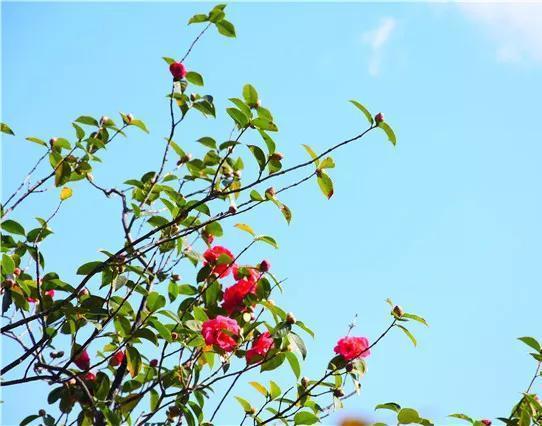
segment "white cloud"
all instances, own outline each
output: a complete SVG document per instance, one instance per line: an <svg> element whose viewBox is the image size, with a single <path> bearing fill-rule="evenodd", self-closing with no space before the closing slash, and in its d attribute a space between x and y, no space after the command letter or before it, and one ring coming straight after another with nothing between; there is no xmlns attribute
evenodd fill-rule
<svg viewBox="0 0 542 426"><path fill-rule="evenodd" d="M382 19L378 27L362 34L362 42L367 45L368 45L371 51L368 64L368 71L373 76L379 75L383 56L383 50L396 27L396 19L389 17Z"/></svg>
<svg viewBox="0 0 542 426"><path fill-rule="evenodd" d="M496 59L501 62L513 63L525 61L533 61L542 63L542 3L460 3L459 5L466 15L475 22L481 25L482 29L496 42Z"/></svg>

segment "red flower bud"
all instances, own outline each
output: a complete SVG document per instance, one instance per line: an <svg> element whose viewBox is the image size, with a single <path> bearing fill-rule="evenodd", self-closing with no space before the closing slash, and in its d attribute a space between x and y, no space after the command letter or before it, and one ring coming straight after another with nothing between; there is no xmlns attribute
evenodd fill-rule
<svg viewBox="0 0 542 426"><path fill-rule="evenodd" d="M178 62L174 62L170 65L169 69L174 79L175 80L179 80L183 79L186 75L187 72L185 67L182 63Z"/></svg>
<svg viewBox="0 0 542 426"><path fill-rule="evenodd" d="M124 351L118 351L110 358L109 363L110 366L115 367L120 365L124 359L125 353L124 355Z"/></svg>
<svg viewBox="0 0 542 426"><path fill-rule="evenodd" d="M83 377L85 380L90 381L95 381L96 379L96 375L93 373L91 372L87 372Z"/></svg>
<svg viewBox="0 0 542 426"><path fill-rule="evenodd" d="M18 268L18 267L14 269L13 273L15 276L19 276L21 273L22 272L20 268Z"/></svg>
<svg viewBox="0 0 542 426"><path fill-rule="evenodd" d="M379 123L384 121L384 117L383 113L379 113L375 115L375 119L376 123Z"/></svg>
<svg viewBox="0 0 542 426"><path fill-rule="evenodd" d="M296 323L296 319L294 315L292 313L288 313L286 317L286 322L289 324L294 324Z"/></svg>
<svg viewBox="0 0 542 426"><path fill-rule="evenodd" d="M271 266L269 261L265 260L264 260L260 263L259 268L259 270L262 272L267 272L270 270Z"/></svg>
<svg viewBox="0 0 542 426"><path fill-rule="evenodd" d="M38 413L40 415L38 416L45 417L46 415L46 411L44 409L40 409Z"/></svg>
<svg viewBox="0 0 542 426"><path fill-rule="evenodd" d="M486 426L491 426L492 422L488 419L485 419L481 420L481 422L482 423Z"/></svg>
<svg viewBox="0 0 542 426"><path fill-rule="evenodd" d="M90 366L90 358L87 351L83 350L82 352L78 354L74 360L74 362L79 369L83 370L87 370Z"/></svg>
<svg viewBox="0 0 542 426"><path fill-rule="evenodd" d="M156 359L152 359L149 363L150 366L154 368L158 366L158 360Z"/></svg>

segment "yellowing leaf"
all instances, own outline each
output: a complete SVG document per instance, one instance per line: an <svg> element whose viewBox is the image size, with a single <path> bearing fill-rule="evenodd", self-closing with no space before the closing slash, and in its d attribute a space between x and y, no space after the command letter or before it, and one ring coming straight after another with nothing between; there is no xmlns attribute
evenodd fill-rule
<svg viewBox="0 0 542 426"><path fill-rule="evenodd" d="M248 225L243 223L239 223L234 226L246 232L247 232L253 236L255 236L256 235L252 228Z"/></svg>
<svg viewBox="0 0 542 426"><path fill-rule="evenodd" d="M72 189L68 187L63 187L60 193L60 199L63 201L71 197L73 193Z"/></svg>

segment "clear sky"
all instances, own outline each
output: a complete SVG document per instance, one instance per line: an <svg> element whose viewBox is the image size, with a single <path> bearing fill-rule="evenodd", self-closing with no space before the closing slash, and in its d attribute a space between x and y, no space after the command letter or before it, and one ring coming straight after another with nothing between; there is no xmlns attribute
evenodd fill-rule
<svg viewBox="0 0 542 426"><path fill-rule="evenodd" d="M540 244L542 237L540 102L542 91L542 5L474 6L451 4L292 3L272 4L232 3L227 12L237 28L237 40L207 34L185 65L204 74L207 93L214 95L220 112L217 122L196 118L180 131L178 140L188 152L200 136L226 138L231 124L224 112L227 97L238 96L243 84L251 81L275 116L281 131L276 139L289 165L307 157L299 144L307 143L319 150L357 133L367 123L347 101L355 97L374 112L382 111L399 136L395 149L379 133L334 155L338 167L330 172L335 184L335 197L326 202L313 182L283 197L295 215L290 227L267 205L244 220L261 232L276 236L281 251L262 248L254 252L252 259L268 256L277 275L288 279L286 294L275 299L316 330L305 373L316 378L331 357L334 342L343 335L355 312L359 315L356 333L374 338L389 324L387 297L429 320L429 329L414 328L419 344L415 349L404 335L392 334L373 351L360 396L348 401L346 412L372 416L374 404L391 401L416 408L442 425L453 423L444 416L461 410L475 417L503 417L527 385L535 366L517 337L527 335L542 337L540 314ZM22 137L72 136L71 121L81 114L114 116L117 111L131 112L147 122L151 136L132 131L129 138L113 145L93 174L102 186L110 186L153 169L159 160L168 127L166 99L170 76L161 56L181 56L199 28L184 25L192 14L210 9L211 3L36 4L2 3L2 117L19 136L2 140L2 190L10 194L42 151ZM57 234L47 245L50 266L69 281L80 263L95 259L97 248L114 248L119 244L118 204L82 183L73 185L74 196L51 225ZM3 424L10 425L44 404L47 386L33 385L3 391ZM44 216L54 208L57 197L45 192L26 204L20 211L27 228L37 214ZM220 424L234 424L240 411L234 401L224 409ZM232 229L223 244L238 248L247 240ZM273 378L286 385L294 377L287 371ZM244 385L237 394L254 396Z"/></svg>

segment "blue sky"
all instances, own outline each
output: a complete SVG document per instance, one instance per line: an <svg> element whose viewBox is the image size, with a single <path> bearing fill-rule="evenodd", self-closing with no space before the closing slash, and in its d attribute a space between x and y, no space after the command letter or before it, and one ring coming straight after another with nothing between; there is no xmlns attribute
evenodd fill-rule
<svg viewBox="0 0 542 426"><path fill-rule="evenodd" d="M318 332L305 367L307 376L317 377L330 358L335 341L343 335L355 312L359 315L356 332L374 339L389 323L387 297L429 320L429 329L414 329L420 345L414 349L405 336L394 333L373 351L360 397L348 400L346 412L372 417L374 404L391 401L414 407L441 424L454 424L444 416L461 410L475 417L505 416L530 379L534 365L517 336L540 336L540 254L541 228L539 103L542 93L541 6L368 3L290 3L274 4L232 3L227 12L239 36L234 40L207 34L185 65L204 74L207 93L213 94L221 112L216 122L195 117L176 137L187 151L201 135L227 138L231 124L223 112L228 97L238 96L243 84L251 81L275 116L281 130L276 139L289 165L306 158L301 142L320 150L357 133L367 123L347 101L355 97L374 112L382 111L398 135L398 145L394 148L378 133L335 154L337 168L330 172L335 184L335 197L326 202L313 182L284 196L295 217L289 228L268 205L244 219L259 232L274 235L282 247L278 253L262 247L249 256L255 261L265 255L279 276L288 278L286 294L275 299ZM168 127L166 99L170 76L161 56L181 56L198 29L184 25L192 14L210 9L211 3L77 3L2 3L2 118L19 136L2 140L2 191L8 195L40 154L40 147L24 141L23 136L72 136L70 122L81 114L113 116L121 110L146 120L152 135L135 132L110 148L94 174L98 183L108 187L153 169L158 162ZM70 280L79 264L95 258L97 249L119 245L118 204L81 183L73 185L74 196L51 225L57 234L48 244L50 268ZM34 411L42 407L46 386L4 390L3 425L21 420L21 399ZM57 200L54 188L28 202L19 212L28 228L34 216L52 211ZM239 410L234 401L222 411L222 424L235 424ZM241 249L245 238L233 228L223 243ZM271 378L287 385L292 376L287 371ZM238 393L254 396L244 385ZM6 343L4 353L7 360L11 351Z"/></svg>

